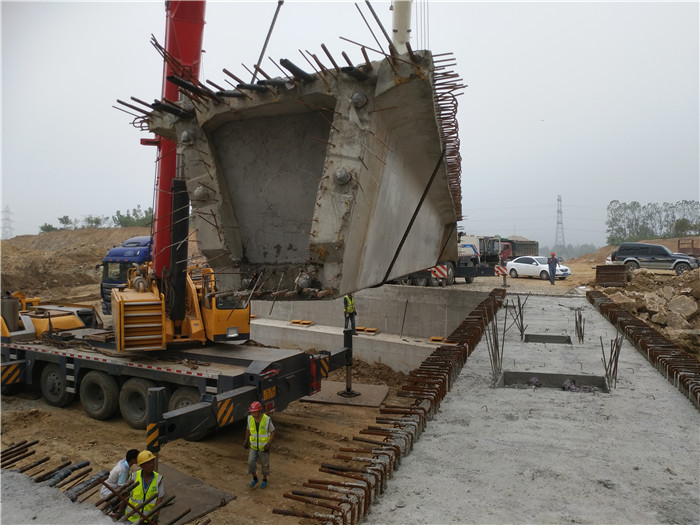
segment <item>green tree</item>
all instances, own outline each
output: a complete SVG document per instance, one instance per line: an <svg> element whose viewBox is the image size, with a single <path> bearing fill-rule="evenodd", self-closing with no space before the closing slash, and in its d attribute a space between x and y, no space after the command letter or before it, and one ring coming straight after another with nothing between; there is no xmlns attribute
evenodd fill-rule
<svg viewBox="0 0 700 525"><path fill-rule="evenodd" d="M685 218L680 219L676 220L673 226L673 235L677 237L681 237L686 236L695 229L693 224L689 220Z"/></svg>
<svg viewBox="0 0 700 525"><path fill-rule="evenodd" d="M109 219L104 216L97 216L89 215L82 221L82 228L93 229L100 228L104 226Z"/></svg>
<svg viewBox="0 0 700 525"><path fill-rule="evenodd" d="M607 244L612 245L618 244L627 238L627 223L625 217L627 205L616 200L612 200L608 205L607 210L606 228L607 234Z"/></svg>
<svg viewBox="0 0 700 525"><path fill-rule="evenodd" d="M58 228L48 223L44 223L39 229L40 233L50 232L59 230L58 229Z"/></svg>
<svg viewBox="0 0 700 525"><path fill-rule="evenodd" d="M127 227L140 226L145 227L150 226L153 220L153 208L149 207L146 211L142 210L140 205L136 205L138 206L125 214L124 216L118 209L112 220L117 227Z"/></svg>
<svg viewBox="0 0 700 525"><path fill-rule="evenodd" d="M59 223L62 227L59 229L68 230L73 229L77 229L78 221L77 219L72 219L67 215L58 218Z"/></svg>
<svg viewBox="0 0 700 525"><path fill-rule="evenodd" d="M610 202L607 209L606 231L608 244L613 245L626 241L633 241L674 236L691 235L700 231L700 201L685 200L674 203L649 203L642 206L639 202L621 203L616 200Z"/></svg>

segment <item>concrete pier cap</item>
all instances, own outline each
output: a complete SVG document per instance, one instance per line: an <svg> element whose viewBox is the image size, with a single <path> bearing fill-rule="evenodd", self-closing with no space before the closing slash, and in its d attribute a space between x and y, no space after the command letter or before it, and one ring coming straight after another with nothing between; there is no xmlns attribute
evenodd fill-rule
<svg viewBox="0 0 700 525"><path fill-rule="evenodd" d="M199 249L216 272L218 289L228 291L258 285L263 290L284 294L285 299L343 296L346 292L361 290L436 264L439 258L456 258L456 243L455 178L443 158L445 146L436 99L435 68L430 51L411 57L405 55L358 66L362 76L329 69L304 80L291 77L262 91L240 91L246 96L179 101L181 105L194 112L195 118L182 118L156 111L149 116L149 130L178 142L179 164L191 198L193 222Z"/></svg>

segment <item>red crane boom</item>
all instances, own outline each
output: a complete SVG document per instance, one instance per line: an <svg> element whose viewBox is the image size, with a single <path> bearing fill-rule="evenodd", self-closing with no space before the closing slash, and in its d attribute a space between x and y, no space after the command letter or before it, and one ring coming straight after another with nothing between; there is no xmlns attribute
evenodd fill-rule
<svg viewBox="0 0 700 525"><path fill-rule="evenodd" d="M169 55L176 59L194 78L198 78L200 69L205 9L206 1L173 0L165 2L166 16L165 49ZM154 215L153 267L157 278L162 278L164 270L170 266L172 214L172 182L176 174L176 143L161 137L157 137L158 155L155 208ZM165 59L164 64L162 86L162 97L172 101L177 101L179 97L178 87L167 80L167 77L176 73L169 62Z"/></svg>

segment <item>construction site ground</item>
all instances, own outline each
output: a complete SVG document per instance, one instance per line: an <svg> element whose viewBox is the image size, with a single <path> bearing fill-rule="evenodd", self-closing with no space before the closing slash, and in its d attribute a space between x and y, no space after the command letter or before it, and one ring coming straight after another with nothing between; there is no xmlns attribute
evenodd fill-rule
<svg viewBox="0 0 700 525"><path fill-rule="evenodd" d="M608 393L571 393L548 388L492 388L489 352L483 339L422 435L366 518L366 523L700 523L700 438L699 411L628 343L622 343L617 386ZM294 506L283 493L300 488L306 480L322 477L318 468L362 430L376 423L377 408L295 401L282 413L273 415L278 434L272 452L272 471L269 487L249 489L243 423L225 427L203 442L178 441L165 445L160 454L160 461L235 496L231 502L207 515L216 524L249 523L299 523L305 520L272 514L272 509ZM604 375L599 338L607 348L616 330L584 299L585 288L595 280L595 264L603 264L609 248L576 261L567 261L575 275L554 285L535 279L508 279L507 298L529 293L525 321L529 333L572 332L573 308L584 308L586 345L522 344L513 328L503 355L504 370ZM1 448L22 440L38 440L36 455L71 461L89 460L96 470L110 469L129 448L142 448L145 432L132 429L118 417L104 422L89 418L77 402L61 410L48 405L37 395L2 396ZM21 239L14 246L2 241L3 290L24 288L29 293L70 300L96 302L95 281L81 275L91 276L106 246L86 236L83 243L55 234L64 254L41 239ZM98 523L97 519L82 522L73 514L76 504L35 493L19 483L8 482L3 470L1 522L6 523ZM390 386L386 403L406 403L396 395L406 376L387 367L356 361L353 373L355 383ZM465 291L497 288L502 278L483 278L470 285L458 284ZM40 506L21 503L27 500L36 502L38 497L55 511L42 515ZM344 382L346 373L339 369L328 379ZM116 232L114 242L141 232ZM177 487L165 482L169 493L177 495ZM671 273L657 275L661 280L673 280Z"/></svg>

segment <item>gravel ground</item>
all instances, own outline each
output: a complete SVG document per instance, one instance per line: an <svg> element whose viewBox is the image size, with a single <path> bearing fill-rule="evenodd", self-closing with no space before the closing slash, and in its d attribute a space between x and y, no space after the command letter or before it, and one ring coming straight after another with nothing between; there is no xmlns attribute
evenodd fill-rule
<svg viewBox="0 0 700 525"><path fill-rule="evenodd" d="M5 525L113 525L113 521L105 515L92 504L73 502L63 493L58 489L35 483L26 475L4 469L0 478L2 493L2 505L0 513L0 521Z"/></svg>

